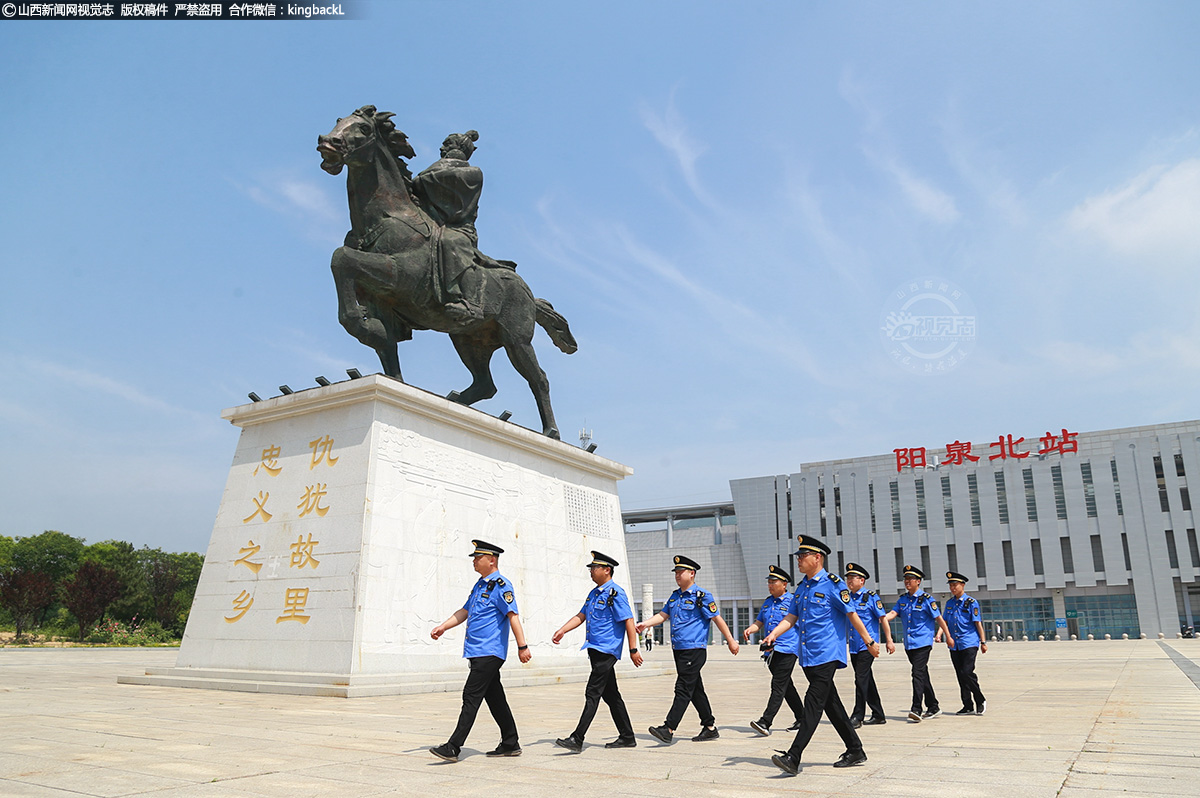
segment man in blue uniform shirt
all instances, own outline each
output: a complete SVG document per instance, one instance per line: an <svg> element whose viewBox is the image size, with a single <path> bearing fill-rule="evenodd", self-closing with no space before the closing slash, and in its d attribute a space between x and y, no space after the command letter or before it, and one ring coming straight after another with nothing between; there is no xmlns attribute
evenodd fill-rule
<svg viewBox="0 0 1200 798"><path fill-rule="evenodd" d="M851 662L855 673L855 705L849 717L855 730L863 725L878 725L887 723L872 669L874 659L860 638L849 635L849 649ZM851 562L846 565L845 578L850 594L852 606L873 639L879 639L881 629L879 620L886 615L883 603L875 591L862 590L871 573L861 565ZM882 632L888 654L894 653L895 649L891 636L890 627L883 625ZM868 705L873 713L869 719L864 717Z"/></svg>
<svg viewBox="0 0 1200 798"><path fill-rule="evenodd" d="M912 565L905 565L903 575L906 592L883 619L888 623L897 616L901 617L905 632L905 652L911 664L913 692L912 704L908 717L909 722L918 723L923 719L935 718L942 713L929 677L928 662L933 642L935 628L939 628L946 636L949 643L953 646L953 640L942 617L935 599L920 588L924 573ZM926 709L922 714L922 701Z"/></svg>
<svg viewBox="0 0 1200 798"><path fill-rule="evenodd" d="M963 706L958 715L985 714L986 702L975 673L976 654L987 650L978 602L972 597L965 594L965 585L969 578L959 573L948 570L947 575L948 585L953 597L945 603L943 613L953 638L949 651L959 685ZM935 642L941 642L941 630L935 636Z"/></svg>
<svg viewBox="0 0 1200 798"><path fill-rule="evenodd" d="M555 632L552 639L554 644L560 643L566 633L586 622L586 638L582 648L588 650L592 670L585 691L585 706L577 726L570 736L556 740L557 745L577 753L582 751L585 736L602 699L607 703L618 732L618 739L606 744L605 748L629 748L637 746L627 709L619 692L614 669L627 639L632 662L639 668L643 661L637 647L637 633L632 609L625 590L612 579L613 569L620 564L614 559L597 551L592 551L592 562L588 565L591 577L596 586L589 594L580 611Z"/></svg>
<svg viewBox="0 0 1200 798"><path fill-rule="evenodd" d="M799 638L799 658L809 684L805 695L802 724L790 748L772 757L772 763L793 776L798 772L802 754L816 729L823 714L828 718L847 747L833 767L846 767L860 764L868 759L837 693L834 678L837 669L846 667L848 628L852 626L873 656L878 656L879 645L868 633L862 621L851 606L850 592L840 577L826 572L824 562L831 549L817 538L801 535L796 553L798 570L806 576L793 595L791 610L767 637L765 642L771 644L795 625Z"/></svg>
<svg viewBox="0 0 1200 798"><path fill-rule="evenodd" d="M675 555L674 570L677 586L661 610L649 619L636 625L638 633L669 620L671 639L677 671L674 700L663 725L649 728L650 734L663 743L670 743L689 704L694 704L703 728L692 740L697 742L717 739L719 735L709 701L702 682L701 670L706 661L709 626L714 621L723 635L731 654L738 654L739 645L719 612L715 596L695 586L695 576L701 565L686 556Z"/></svg>
<svg viewBox="0 0 1200 798"><path fill-rule="evenodd" d="M769 700L761 718L750 723L751 729L764 736L770 735L772 723L785 698L796 720L793 730L798 729L803 715L803 703L791 678L798 652L798 634L794 628L779 637L772 647L764 645L764 658L772 675ZM743 631L744 640L749 641L750 635L761 630L769 634L791 609L792 598L787 589L791 582L791 574L785 570L770 564L767 579L769 595L764 601L755 622Z"/></svg>
<svg viewBox="0 0 1200 798"><path fill-rule="evenodd" d="M457 725L448 742L430 749L434 755L447 761L456 762L474 722L481 702L485 701L501 732L501 743L487 756L517 756L521 754L517 729L501 683L500 670L507 656L510 627L517 643L520 662L525 663L532 658L519 617L513 585L498 572L498 558L503 548L474 539L473 566L479 577L463 607L431 631L431 637L436 641L448 630L466 621L467 626L464 644L464 657L468 659L470 670L463 692L463 703Z"/></svg>

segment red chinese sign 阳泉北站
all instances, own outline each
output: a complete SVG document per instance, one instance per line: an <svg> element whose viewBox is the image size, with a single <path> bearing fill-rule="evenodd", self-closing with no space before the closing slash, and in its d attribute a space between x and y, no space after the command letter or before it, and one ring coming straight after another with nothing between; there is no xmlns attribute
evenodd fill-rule
<svg viewBox="0 0 1200 798"><path fill-rule="evenodd" d="M1025 459L1032 453L1039 455L1078 453L1077 433L1062 428L1060 434L1047 433L1040 438L1041 446L1035 453L1025 447L1025 438L1008 434L999 436L997 440L987 445L995 452L988 455L988 460ZM981 457L972 453L973 443L956 440L945 445L945 455L941 463L951 465L961 465L980 461ZM928 466L927 447L894 448L897 473L906 468L923 468Z"/></svg>

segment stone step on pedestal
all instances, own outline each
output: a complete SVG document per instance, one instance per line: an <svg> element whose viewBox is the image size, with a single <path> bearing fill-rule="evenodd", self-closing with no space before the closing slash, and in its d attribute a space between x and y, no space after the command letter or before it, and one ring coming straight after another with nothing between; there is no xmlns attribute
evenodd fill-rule
<svg viewBox="0 0 1200 798"><path fill-rule="evenodd" d="M144 675L119 676L117 680L121 684L208 689L242 692L338 697L348 698L461 691L467 672L345 675L330 674L203 668L177 668L148 668ZM590 674L590 665L566 666L556 665L551 668L520 666L502 672L505 687L514 687L585 682ZM640 668L621 668L619 675L621 679L660 675L666 672L664 662L647 663Z"/></svg>

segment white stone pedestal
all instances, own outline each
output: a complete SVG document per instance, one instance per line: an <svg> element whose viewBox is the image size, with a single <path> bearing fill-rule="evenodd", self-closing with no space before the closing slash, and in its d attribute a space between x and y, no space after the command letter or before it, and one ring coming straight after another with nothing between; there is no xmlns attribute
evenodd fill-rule
<svg viewBox="0 0 1200 798"><path fill-rule="evenodd" d="M523 667L512 650L503 674L512 685L581 678L589 669L579 629L557 647L549 643L553 631L578 611L592 584L585 566L595 548L626 562L616 481L632 473L631 468L377 374L226 410L223 416L242 429L176 666L119 679L123 682L351 697L460 689L467 668L462 656L463 625L433 642L429 630L462 606L477 576L471 568L471 538L501 545L500 572L513 583L533 659ZM628 569L619 566L615 578L628 592Z"/></svg>

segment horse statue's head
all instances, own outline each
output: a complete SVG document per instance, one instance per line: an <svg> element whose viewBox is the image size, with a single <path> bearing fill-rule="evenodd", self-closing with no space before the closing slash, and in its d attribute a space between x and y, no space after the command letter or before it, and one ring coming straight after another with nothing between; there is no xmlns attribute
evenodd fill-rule
<svg viewBox="0 0 1200 798"><path fill-rule="evenodd" d="M331 174L339 175L344 165L368 162L378 147L382 146L398 164L406 177L411 176L402 158L413 158L415 154L405 134L396 128L391 119L395 114L388 112L378 112L374 105L367 105L353 112L350 116L338 119L336 124L329 134L319 136L317 149L322 155L321 169Z"/></svg>

